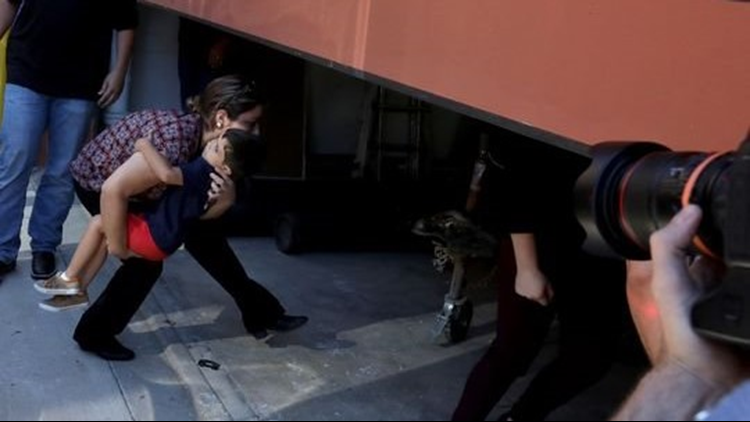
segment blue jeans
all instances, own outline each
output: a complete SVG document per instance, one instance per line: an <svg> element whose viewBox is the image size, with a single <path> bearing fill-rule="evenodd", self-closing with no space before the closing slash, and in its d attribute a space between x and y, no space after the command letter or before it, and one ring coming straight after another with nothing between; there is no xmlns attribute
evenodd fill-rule
<svg viewBox="0 0 750 422"><path fill-rule="evenodd" d="M61 243L63 226L74 200L74 187L69 165L79 151L89 129L96 105L94 101L49 97L20 86L10 84L6 86L4 119L0 132L0 212L3 222L0 226L0 263L16 260L20 246L20 233L26 201L26 193L31 173L39 154L43 132L49 130L49 149L46 167L36 194L29 229L32 250L36 252L54 252Z"/></svg>

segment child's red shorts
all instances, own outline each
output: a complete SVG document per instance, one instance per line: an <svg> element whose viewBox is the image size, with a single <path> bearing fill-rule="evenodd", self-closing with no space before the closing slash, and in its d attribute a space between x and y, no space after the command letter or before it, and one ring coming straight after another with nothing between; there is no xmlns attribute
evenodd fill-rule
<svg viewBox="0 0 750 422"><path fill-rule="evenodd" d="M128 248L133 252L143 258L150 261L162 261L166 259L168 255L163 252L155 243L152 236L148 225L146 221L142 216L133 214L128 214L127 226L128 236Z"/></svg>

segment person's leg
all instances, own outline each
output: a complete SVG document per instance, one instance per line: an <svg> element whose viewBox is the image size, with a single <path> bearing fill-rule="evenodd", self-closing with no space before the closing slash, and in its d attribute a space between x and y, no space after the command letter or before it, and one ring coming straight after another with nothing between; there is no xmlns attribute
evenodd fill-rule
<svg viewBox="0 0 750 422"><path fill-rule="evenodd" d="M46 126L49 106L48 98L25 88L11 84L6 86L5 97L5 109L3 123L0 132L0 214L4 222L0 225L0 263L15 262L20 246L20 232L26 200L26 193L32 169L38 157L41 138Z"/></svg>
<svg viewBox="0 0 750 422"><path fill-rule="evenodd" d="M78 246L70 263L65 272L70 279L79 281L81 285L81 290L85 291L91 282L103 265L107 256L107 249L106 240L103 233L102 225L100 216L95 216L90 222L86 232Z"/></svg>
<svg viewBox="0 0 750 422"><path fill-rule="evenodd" d="M58 311L77 308L87 306L89 302L87 292L79 292L78 297L66 296L62 296L58 295L51 298L47 299L40 303L41 308L48 311ZM75 183L76 194L83 205L92 216L97 216L99 213L100 193L87 190L83 188L77 183ZM45 286L48 280L37 283L36 285ZM106 253L106 243L103 243L102 246ZM87 280L91 280L93 277L83 276ZM63 284L68 284L63 281Z"/></svg>
<svg viewBox="0 0 750 422"><path fill-rule="evenodd" d="M187 236L185 244L187 250L196 260L233 298L241 311L245 328L251 333L267 328L275 323L285 314L285 310L276 298L266 289L248 276L239 260L230 246L224 234L215 221L204 221L192 227Z"/></svg>
<svg viewBox="0 0 750 422"><path fill-rule="evenodd" d="M75 252L70 264L64 273L56 275L45 280L41 280L35 283L35 288L42 293L56 295L71 295L85 292L91 280L102 266L107 255L106 240L103 235L100 216L95 216L89 224Z"/></svg>
<svg viewBox="0 0 750 422"><path fill-rule="evenodd" d="M92 117L96 107L94 102L74 99L53 99L51 102L49 122L49 154L45 171L38 189L29 226L32 252L55 252L62 240L63 225L74 200L74 185L69 167L71 162L79 152L80 148L88 133Z"/></svg>
<svg viewBox="0 0 750 422"><path fill-rule="evenodd" d="M79 200L84 207L91 216L99 215L101 213L100 206L101 196L99 192L91 191L84 188L76 182L74 182L76 194Z"/></svg>
<svg viewBox="0 0 750 422"><path fill-rule="evenodd" d="M128 234L127 226L129 199L144 192L144 186L157 186L160 182L141 153L134 154L113 173L107 179L102 188L100 207L104 232L107 239L109 251L126 254L128 244L127 240Z"/></svg>
<svg viewBox="0 0 750 422"><path fill-rule="evenodd" d="M490 348L471 372L459 403L453 414L452 421L467 421L484 420L497 404L517 377L523 375L536 357L543 344L553 316L552 310L525 299L515 294L513 277L504 277L498 287L498 300L497 335Z"/></svg>
<svg viewBox="0 0 750 422"><path fill-rule="evenodd" d="M513 408L510 416L515 420L543 420L553 411L569 401L602 378L613 364L622 331L622 324L625 312L624 264L592 258L582 258L577 261L579 265L573 265L559 275L564 286L558 288L557 296L561 329L561 342L559 356L538 374Z"/></svg>
<svg viewBox="0 0 750 422"><path fill-rule="evenodd" d="M75 338L80 342L95 342L100 340L112 338L122 332L140 307L161 274L163 266L162 262L155 262L138 259L127 259L121 266L110 281L107 287L97 300L82 317L76 329Z"/></svg>
<svg viewBox="0 0 750 422"><path fill-rule="evenodd" d="M122 332L140 307L160 276L163 268L163 263L137 259L129 259L124 262L109 282L106 288L96 301L86 312L82 317L77 326L73 337L82 349L96 354L100 357L107 360L129 360L134 358L134 353L120 344L114 337ZM79 197L91 214L98 214L100 198L98 193L81 189L77 189Z"/></svg>

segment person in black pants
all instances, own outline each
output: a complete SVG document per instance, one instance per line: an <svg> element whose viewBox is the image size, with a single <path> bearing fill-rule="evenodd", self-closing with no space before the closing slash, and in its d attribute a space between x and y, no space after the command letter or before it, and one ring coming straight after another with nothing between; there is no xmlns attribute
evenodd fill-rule
<svg viewBox="0 0 750 422"><path fill-rule="evenodd" d="M194 112L185 114L175 111L163 111L153 110L133 113L100 134L85 147L71 166L79 199L92 215L99 214L100 195L124 195L110 187L104 182L123 164L134 165L130 159L135 141L146 137L174 166L187 162L206 144L230 128L258 132L258 122L263 110L262 103L256 96L253 84L237 76L226 76L215 80L208 85L201 96L192 103ZM244 325L248 332L259 339L266 338L268 330L287 331L300 327L308 321L306 317L286 315L285 310L274 296L248 276L216 222L205 221L191 228L187 235L185 245L187 250L198 262L233 298L241 311ZM82 317L75 331L74 338L82 349L108 360L132 360L136 355L117 341L115 336L123 331L150 291L162 272L162 264L135 258L124 261L102 294ZM145 199L157 199L162 192L156 177L148 168L147 163L140 163L146 167L134 172L143 178L138 181ZM234 187L231 181L217 175L212 196L215 201L235 201ZM131 202L131 212L150 205L147 201ZM108 238L124 234L107 232Z"/></svg>
<svg viewBox="0 0 750 422"><path fill-rule="evenodd" d="M587 158L546 146L509 132L499 132L491 145L493 163L477 216L485 227L499 233L510 234L513 241L517 270L516 278L501 277L498 295L498 315L496 337L487 352L471 372L460 401L454 412L453 420L485 420L515 380L526 372L543 347L550 326L556 314L560 323L561 337L558 356L535 377L528 388L502 420L543 420L550 413L602 378L614 361L625 315L625 262L593 257L582 251L583 231L575 220L573 198L574 183L589 163Z"/></svg>

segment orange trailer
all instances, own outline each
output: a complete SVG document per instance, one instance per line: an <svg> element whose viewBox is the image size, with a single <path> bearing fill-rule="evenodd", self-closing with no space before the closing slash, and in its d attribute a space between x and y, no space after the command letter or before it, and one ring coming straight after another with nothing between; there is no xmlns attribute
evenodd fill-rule
<svg viewBox="0 0 750 422"><path fill-rule="evenodd" d="M417 96L554 144L580 150L583 145L611 139L655 140L680 149L734 149L750 125L750 2L725 0L633 0L625 2L532 0L271 0L143 0L148 4L163 7L204 21L358 77L401 89Z"/></svg>

